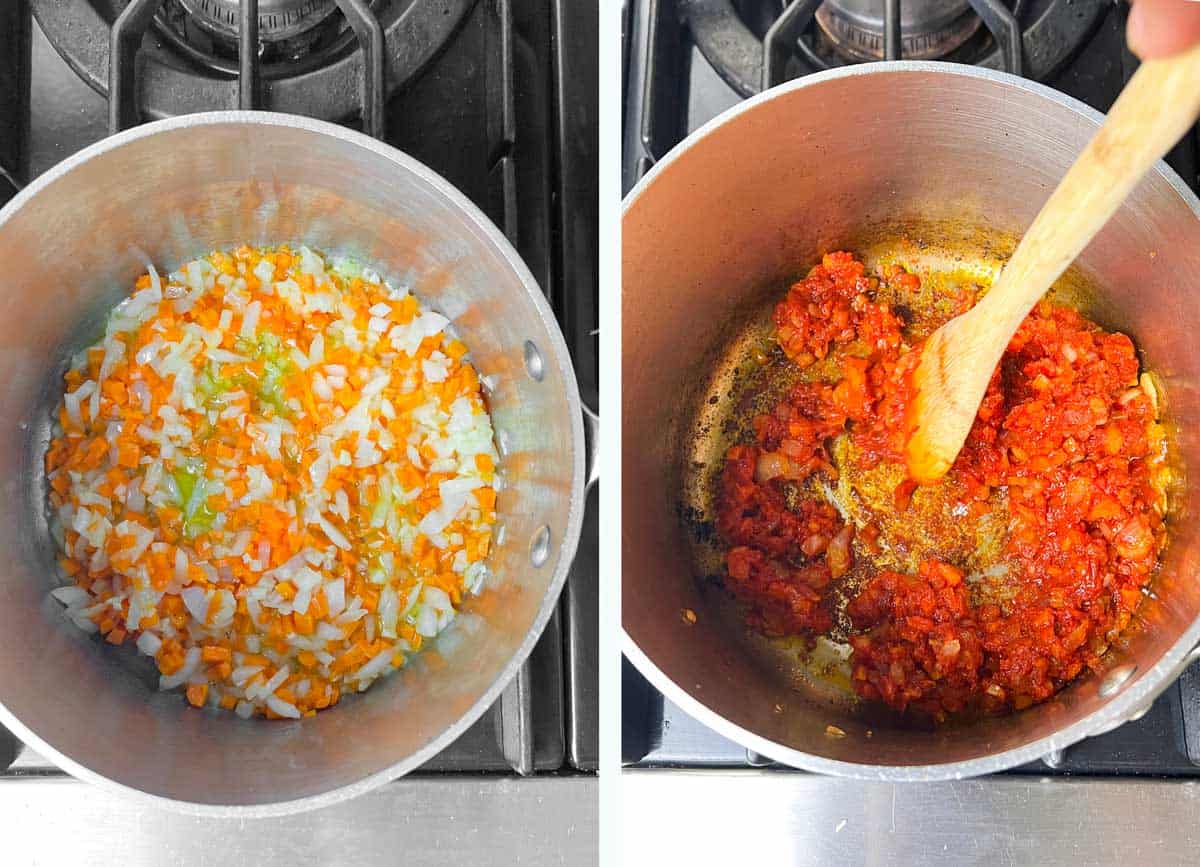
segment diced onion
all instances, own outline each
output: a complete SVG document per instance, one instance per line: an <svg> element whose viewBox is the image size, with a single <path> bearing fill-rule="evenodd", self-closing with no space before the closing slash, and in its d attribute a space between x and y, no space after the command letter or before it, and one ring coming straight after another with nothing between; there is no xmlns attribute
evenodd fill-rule
<svg viewBox="0 0 1200 867"><path fill-rule="evenodd" d="M339 578L326 584L324 589L329 611L331 616L336 616L342 613L345 607L344 586L344 580Z"/></svg>
<svg viewBox="0 0 1200 867"><path fill-rule="evenodd" d="M491 520L483 477L491 475L480 453L498 461L490 421L467 362L447 348L454 335L446 315L422 309L404 288L349 286L349 272L331 272L322 256L305 246L257 252L243 248L194 260L161 277L147 260L148 279L110 315L103 338L70 358L72 374L52 432L72 450L88 447L88 458L49 465L50 529L66 557L62 575L88 575L86 581L48 591L78 627L119 643L124 635L161 666L160 689L187 687L190 703L295 719L311 712L319 697L366 686L404 661L414 646L398 634L439 636L457 613L451 596L478 589L487 571L475 548ZM413 561L423 536L442 550L445 590L419 580ZM355 594L340 575L357 561L364 583ZM373 648L341 669L335 663L362 640ZM364 283L379 284L379 275L358 267Z"/></svg>
<svg viewBox="0 0 1200 867"><path fill-rule="evenodd" d="M150 631L145 631L140 634L136 643L138 648L141 653L148 656L152 656L156 655L162 643L161 639L154 633Z"/></svg>
<svg viewBox="0 0 1200 867"><path fill-rule="evenodd" d="M79 603L85 602L91 598L87 591L75 585L70 585L56 588L51 591L51 596L66 606L70 607Z"/></svg>
<svg viewBox="0 0 1200 867"><path fill-rule="evenodd" d="M194 619L201 623L206 622L209 599L205 590L195 586L183 588L181 595L188 611Z"/></svg>
<svg viewBox="0 0 1200 867"><path fill-rule="evenodd" d="M302 716L297 708L292 704L282 700L276 696L272 695L267 697L267 706L274 712L280 716L288 718L298 719Z"/></svg>

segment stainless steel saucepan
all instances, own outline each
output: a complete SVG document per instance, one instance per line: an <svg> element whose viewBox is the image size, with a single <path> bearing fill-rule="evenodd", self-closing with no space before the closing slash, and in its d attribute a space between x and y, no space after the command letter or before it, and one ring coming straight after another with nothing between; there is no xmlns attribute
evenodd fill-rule
<svg viewBox="0 0 1200 867"><path fill-rule="evenodd" d="M739 367L769 331L769 311L790 282L831 249L849 249L876 261L900 260L920 271L994 275L1054 186L1100 125L1096 112L1041 85L996 72L951 64L903 62L861 65L804 78L741 103L687 139L649 173L627 199L623 220L623 618L628 656L665 695L719 733L779 762L815 771L884 780L932 780L977 775L1015 766L1114 727L1144 711L1191 659L1200 634L1200 540L1195 523L1200 493L1184 484L1175 493L1165 560L1124 646L1111 649L1105 670L1079 679L1050 701L1007 717L924 729L853 698L831 660L750 635L718 584L704 578L720 571L711 544L712 480L720 465ZM1127 331L1166 384L1166 414L1184 470L1200 464L1200 202L1165 165L1158 164L1058 286L1106 326Z"/></svg>
<svg viewBox="0 0 1200 867"><path fill-rule="evenodd" d="M532 648L554 608L574 552L582 521L585 463L580 401L566 346L537 283L504 237L464 196L430 170L386 145L335 125L271 113L219 112L149 124L105 139L45 173L0 212L0 432L0 723L75 776L193 812L256 816L326 805L415 769L461 734L499 695ZM49 597L55 553L45 525L43 456L51 407L68 353L95 339L107 314L150 260L168 268L216 248L286 242L356 257L392 280L409 282L422 300L451 318L480 371L496 383L489 396L505 484L496 504L500 529L489 563L495 577L439 640L401 671L313 718L280 724L191 709L174 693L159 693L129 652L105 646L71 626Z"/></svg>

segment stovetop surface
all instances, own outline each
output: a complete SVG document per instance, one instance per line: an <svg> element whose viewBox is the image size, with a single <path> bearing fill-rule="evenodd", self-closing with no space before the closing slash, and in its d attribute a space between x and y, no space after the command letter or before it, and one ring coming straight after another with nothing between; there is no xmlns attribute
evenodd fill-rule
<svg viewBox="0 0 1200 867"><path fill-rule="evenodd" d="M747 4L689 0L628 0L624 8L624 113L623 184L626 191L661 157L688 134L743 99L704 56L683 19L685 6L738 6ZM1106 3L1081 48L1066 57L1043 83L1106 112L1138 63L1126 47L1123 35L1128 8L1127 2ZM1194 189L1200 182L1200 163L1196 160L1200 137L1195 132L1173 151L1168 161Z"/></svg>
<svg viewBox="0 0 1200 867"><path fill-rule="evenodd" d="M511 3L506 0L477 0L429 65L401 86L386 105L386 141L440 173L480 206L509 237L551 301L571 351L584 401L595 407L598 393L596 247L596 10L573 0ZM27 0L17 0L0 10L0 206L15 194L12 181L25 182L108 133L108 102L73 71L32 16ZM521 674L532 696L520 730L532 733L532 771L594 770L598 764L595 641L598 611L595 491L578 554L559 607ZM511 772L514 758L504 753L499 702L450 747L423 767L422 771ZM43 757L22 749L9 774L37 774L51 767ZM72 5L42 3L38 14Z"/></svg>
<svg viewBox="0 0 1200 867"><path fill-rule="evenodd" d="M687 135L742 99L705 57L680 13L687 0L629 0L624 10L624 123L623 182L626 192L659 159ZM1142 718L1007 773L1019 775L1125 775L1182 778L1200 777L1200 662L1167 689ZM626 659L622 663L622 762L629 768L730 768L771 767L771 763L708 729L655 690ZM1064 60L1059 70L1043 82L1104 112L1138 65L1123 41L1128 5L1119 3L1106 7L1079 50ZM1184 138L1167 160L1194 190L1200 191L1200 128Z"/></svg>

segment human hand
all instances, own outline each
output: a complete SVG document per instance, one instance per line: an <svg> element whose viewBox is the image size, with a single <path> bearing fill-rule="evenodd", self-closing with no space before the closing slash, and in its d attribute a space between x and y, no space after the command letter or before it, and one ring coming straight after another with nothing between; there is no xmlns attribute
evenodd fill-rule
<svg viewBox="0 0 1200 867"><path fill-rule="evenodd" d="M1131 51L1144 61L1174 54L1200 43L1200 2L1196 0L1134 0L1127 24L1127 41Z"/></svg>

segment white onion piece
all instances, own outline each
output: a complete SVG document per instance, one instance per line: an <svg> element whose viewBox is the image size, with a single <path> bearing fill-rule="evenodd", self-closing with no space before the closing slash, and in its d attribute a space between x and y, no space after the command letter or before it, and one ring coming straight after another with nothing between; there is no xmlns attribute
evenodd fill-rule
<svg viewBox="0 0 1200 867"><path fill-rule="evenodd" d="M150 631L144 631L139 636L136 644L140 652L149 656L155 656L161 646L162 642L160 638L154 633Z"/></svg>
<svg viewBox="0 0 1200 867"><path fill-rule="evenodd" d="M853 524L847 524L831 541L826 552L826 557L832 576L836 579L849 570L852 563L851 542L853 538L855 529Z"/></svg>
<svg viewBox="0 0 1200 867"><path fill-rule="evenodd" d="M181 595L185 605L192 617L200 623L205 623L209 602L207 594L202 588L193 586L182 589Z"/></svg>
<svg viewBox="0 0 1200 867"><path fill-rule="evenodd" d="M788 473L791 462L786 456L778 452L764 452L759 458L756 464L754 477L756 482L763 484Z"/></svg>
<svg viewBox="0 0 1200 867"><path fill-rule="evenodd" d="M287 718L298 719L302 716L295 706L273 695L267 697L267 704L268 708L280 716Z"/></svg>
<svg viewBox="0 0 1200 867"><path fill-rule="evenodd" d="M345 607L344 584L344 580L340 578L326 584L324 589L329 611L329 615L335 617L343 612Z"/></svg>
<svg viewBox="0 0 1200 867"><path fill-rule="evenodd" d="M71 585L56 588L51 591L51 596L66 606L70 607L80 603L88 601L91 598L87 591L75 585Z"/></svg>

